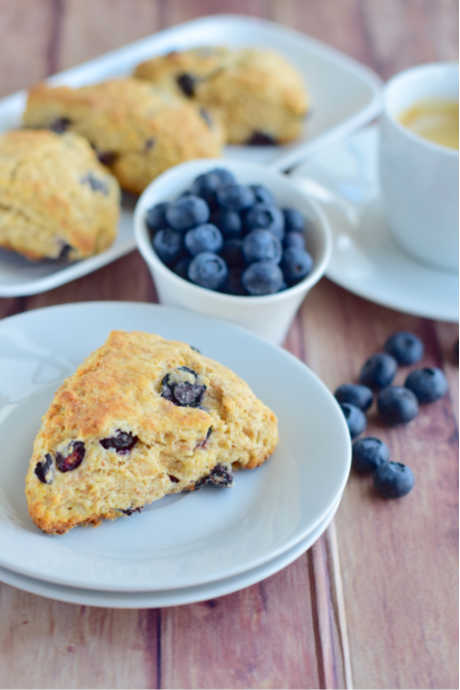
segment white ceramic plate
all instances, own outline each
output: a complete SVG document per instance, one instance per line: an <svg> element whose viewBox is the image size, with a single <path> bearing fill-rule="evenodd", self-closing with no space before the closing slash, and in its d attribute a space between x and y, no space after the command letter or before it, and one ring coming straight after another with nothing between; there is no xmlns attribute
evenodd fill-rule
<svg viewBox="0 0 460 690"><path fill-rule="evenodd" d="M302 34L274 23L244 16L216 15L195 20L163 31L56 75L49 82L78 86L116 76L129 74L137 63L151 56L175 49L207 44L250 45L267 46L286 55L297 67L305 78L311 97L312 108L301 139L286 147L228 147L224 155L272 165L284 169L334 138L343 136L377 115L381 107L379 94L381 82L372 71L343 54ZM88 273L135 249L131 225L131 214L127 213L120 227L120 237L113 247L96 257L81 261L68 267L49 263L33 264L0 250L0 297L35 294L55 287ZM0 131L20 126L26 96L25 92L19 92L0 101Z"/></svg>
<svg viewBox="0 0 460 690"><path fill-rule="evenodd" d="M314 155L293 172L293 177L302 190L320 203L328 218L333 235L333 253L326 272L327 277L348 290L377 303L417 316L447 321L458 321L458 275L435 269L417 261L405 253L395 242L385 222L379 196L379 188L377 176L377 127L370 127L344 140L333 144Z"/></svg>
<svg viewBox="0 0 460 690"><path fill-rule="evenodd" d="M22 590L48 598L74 604L116 608L150 608L165 607L189 604L216 598L239 590L254 584L274 574L294 561L314 544L331 523L337 510L339 502L310 534L296 545L279 556L256 568L235 576L204 585L174 590L129 593L129 592L100 591L62 586L22 575L0 567L0 581Z"/></svg>
<svg viewBox="0 0 460 690"><path fill-rule="evenodd" d="M267 562L299 543L323 520L340 496L347 479L350 462L350 440L344 418L334 398L316 376L296 358L235 326L180 310L146 304L102 302L59 306L30 312L0 321L0 377L2 381L0 404L0 444L9 460L0 464L0 565L23 574L56 583L89 589L127 591L165 590L194 586L239 574ZM270 460L257 470L237 473L234 489L222 491L207 489L187 495L170 496L154 503L141 514L106 523L96 529L76 528L64 536L43 535L30 521L24 497L24 480L35 432L58 384L92 351L102 343L113 328L156 332L166 337L186 341L235 370L278 415L281 442Z"/></svg>

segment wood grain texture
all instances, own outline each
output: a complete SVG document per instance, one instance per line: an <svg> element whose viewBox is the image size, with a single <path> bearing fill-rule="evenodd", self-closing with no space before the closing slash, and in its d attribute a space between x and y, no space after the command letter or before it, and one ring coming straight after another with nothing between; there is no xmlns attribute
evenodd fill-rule
<svg viewBox="0 0 460 690"><path fill-rule="evenodd" d="M369 481L352 475L334 525L309 552L278 574L243 591L205 603L162 610L121 611L66 605L33 596L0 584L0 687L193 688L317 688L452 688L458 686L457 571L458 535L458 368L451 352L459 330L453 325L420 319L376 306L323 280L305 301L285 340L285 347L314 369L332 390L341 382L354 380L365 357L380 348L389 333L399 328L416 331L427 344L424 363L443 367L450 382L450 396L424 409L410 426L388 430L371 418L369 430L388 442L393 458L409 463L416 474L416 490L402 501L376 500ZM22 0L0 1L1 63L0 95L4 95L62 69L170 25L207 13L244 13L271 18L305 32L374 67L384 78L416 62L457 58L458 6L455 0L301 0ZM156 301L156 292L142 258L134 252L99 271L47 293L28 298L0 299L0 317L49 305L87 300Z"/></svg>

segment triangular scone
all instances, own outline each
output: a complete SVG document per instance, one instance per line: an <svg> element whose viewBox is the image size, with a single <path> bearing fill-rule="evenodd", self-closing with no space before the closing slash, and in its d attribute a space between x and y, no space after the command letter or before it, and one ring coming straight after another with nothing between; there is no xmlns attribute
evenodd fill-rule
<svg viewBox="0 0 460 690"><path fill-rule="evenodd" d="M74 374L63 383L56 393L36 438L26 480L26 495L30 513L37 526L48 533L62 533L79 524L97 524L104 518L112 519L132 512L165 495L195 488L205 483L228 486L232 479L231 468L253 468L264 462L274 450L278 439L276 415L257 398L246 383L226 367L204 356L189 345L142 332L113 331L105 344L86 359Z"/></svg>

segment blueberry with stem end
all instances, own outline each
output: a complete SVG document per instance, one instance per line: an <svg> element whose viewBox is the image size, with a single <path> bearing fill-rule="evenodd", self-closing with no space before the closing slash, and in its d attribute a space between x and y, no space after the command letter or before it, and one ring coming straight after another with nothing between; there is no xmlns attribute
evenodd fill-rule
<svg viewBox="0 0 460 690"><path fill-rule="evenodd" d="M410 468L402 463L396 462L387 462L380 465L376 470L374 474L374 486L377 492L384 498L399 498L408 494L412 489L415 483L414 476Z"/></svg>

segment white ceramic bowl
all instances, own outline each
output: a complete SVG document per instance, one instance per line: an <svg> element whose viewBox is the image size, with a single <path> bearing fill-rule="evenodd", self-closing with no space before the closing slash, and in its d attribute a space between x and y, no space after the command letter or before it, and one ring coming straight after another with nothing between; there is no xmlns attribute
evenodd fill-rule
<svg viewBox="0 0 460 690"><path fill-rule="evenodd" d="M437 144L420 137L399 123L397 118L407 108L421 100L458 100L458 63L434 63L415 67L398 74L389 81L384 90L384 108L380 124L379 151L379 170L384 210L389 227L396 241L410 255L428 265L454 272L458 272L458 193L459 177L458 168L459 158L458 151Z"/></svg>
<svg viewBox="0 0 460 690"><path fill-rule="evenodd" d="M258 164L227 160L201 159L182 164L167 171L150 184L139 199L134 213L135 236L138 247L150 270L156 286L160 302L166 305L177 306L237 323L273 343L281 343L299 306L308 292L324 273L330 258L332 245L330 229L323 213L290 179L278 172ZM256 297L227 295L197 286L177 276L159 259L152 247L149 232L145 223L146 210L156 203L173 200L189 187L197 175L218 166L224 167L234 173L239 183L246 184L258 183L269 187L279 205L297 208L308 220L307 247L314 260L313 269L307 277L294 286L276 294Z"/></svg>

